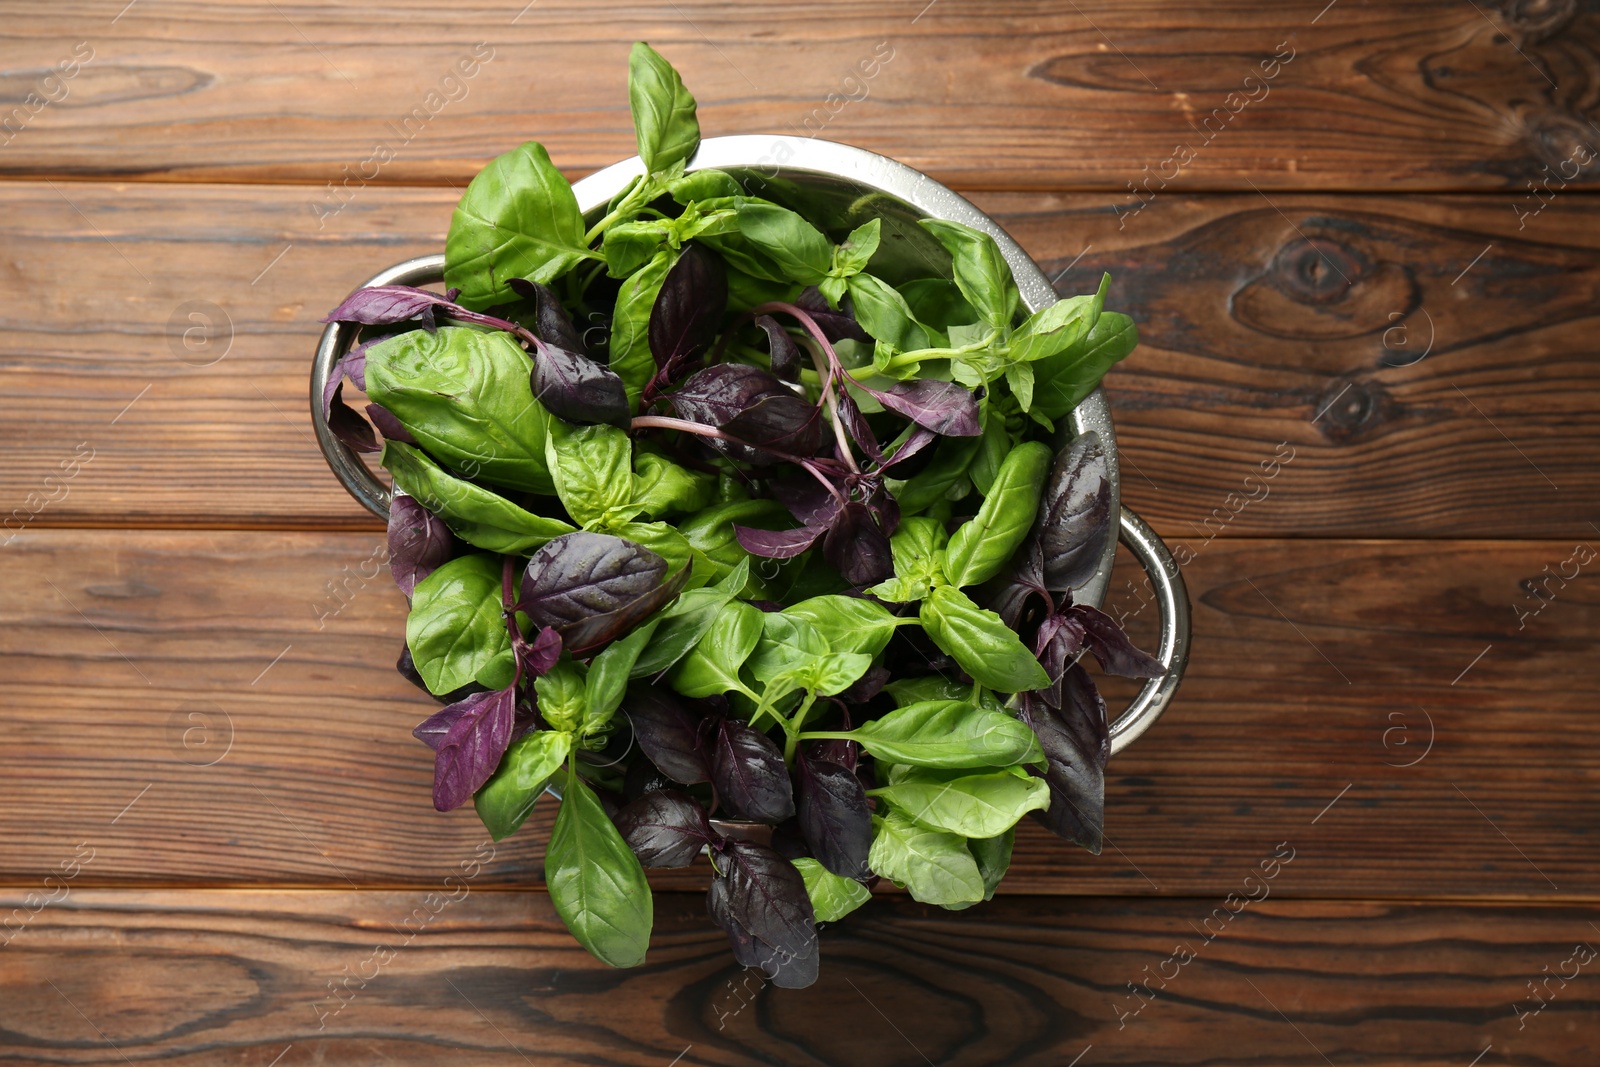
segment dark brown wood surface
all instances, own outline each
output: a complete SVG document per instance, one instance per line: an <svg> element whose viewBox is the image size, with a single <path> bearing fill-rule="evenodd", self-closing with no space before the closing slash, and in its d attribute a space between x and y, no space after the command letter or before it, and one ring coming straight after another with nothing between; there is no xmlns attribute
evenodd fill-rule
<svg viewBox="0 0 1600 1067"><path fill-rule="evenodd" d="M775 989L732 966L696 895L657 895L657 948L644 969L612 972L575 947L541 894L479 891L465 882L388 891L156 891L79 889L18 927L0 970L0 1062L71 1064L213 1064L422 1063L658 1065L1015 1065L1057 1067L1068 1063L1146 1065L1406 1063L1461 1067L1487 1051L1495 1062L1554 1067L1594 1062L1600 991L1592 972L1600 910L1592 906L1278 901L1271 894L1222 920L1215 899L1013 898L955 916L908 902L879 901L822 934L823 965L831 980L801 991ZM1308 857L1297 857L1277 877L1286 881ZM21 902L0 898L0 915Z"/></svg>
<svg viewBox="0 0 1600 1067"><path fill-rule="evenodd" d="M1600 375L1596 369L1600 17L1589 4L1438 0L815 4L501 2L476 5L76 0L5 11L0 55L0 763L0 1064L545 1064L1045 1065L1579 1065L1596 1061L1600 790L1600 595ZM809 991L776 990L737 970L703 912L701 871L658 877L656 938L646 967L618 973L592 961L562 931L539 884L549 808L492 852L472 813L431 810L428 753L408 732L432 705L393 672L404 609L382 563L382 530L333 481L312 441L305 386L321 313L382 266L440 248L457 191L488 158L532 136L573 176L630 153L623 59L633 39L649 38L685 71L708 133L814 133L887 153L950 183L1006 225L1066 294L1113 273L1112 304L1139 319L1144 344L1108 379L1129 502L1185 557L1196 632L1189 675L1165 718L1111 765L1105 854L1091 858L1026 825L998 900L955 915L889 893L824 934L824 980ZM1110 603L1148 643L1155 614L1129 560L1120 559Z"/></svg>

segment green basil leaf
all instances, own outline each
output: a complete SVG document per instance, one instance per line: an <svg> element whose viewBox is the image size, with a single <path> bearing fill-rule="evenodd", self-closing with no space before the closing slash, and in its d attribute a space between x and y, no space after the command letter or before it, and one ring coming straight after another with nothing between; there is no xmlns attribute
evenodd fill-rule
<svg viewBox="0 0 1600 1067"><path fill-rule="evenodd" d="M841 279L864 271L880 245L881 219L874 218L850 231L843 243L834 249L829 274L831 278Z"/></svg>
<svg viewBox="0 0 1600 1067"><path fill-rule="evenodd" d="M835 922L857 909L871 898L871 893L863 883L831 873L817 859L802 857L791 861L801 874L807 894L811 901L816 921L820 923Z"/></svg>
<svg viewBox="0 0 1600 1067"><path fill-rule="evenodd" d="M1035 386L1035 372L1033 363L1020 362L1007 365L1004 372L1006 384L1015 398L1021 411L1028 412L1032 405Z"/></svg>
<svg viewBox="0 0 1600 1067"><path fill-rule="evenodd" d="M641 393L658 370L648 342L648 325L655 301L663 280L676 259L676 253L662 248L651 260L623 282L616 298L609 334L609 368L623 380L630 407L636 410Z"/></svg>
<svg viewBox="0 0 1600 1067"><path fill-rule="evenodd" d="M502 613L502 566L495 556L471 554L451 559L415 585L405 636L416 668L431 693L440 696L474 682L492 689L502 689L511 684L515 667L508 633Z"/></svg>
<svg viewBox="0 0 1600 1067"><path fill-rule="evenodd" d="M544 674L534 678L533 682L539 714L550 729L574 732L583 729L587 704L587 688L583 670L569 658L563 658Z"/></svg>
<svg viewBox="0 0 1600 1067"><path fill-rule="evenodd" d="M632 967L644 962L653 923L653 901L643 868L605 812L593 790L575 775L569 775L545 855L545 880L554 907L576 939L595 957L614 967Z"/></svg>
<svg viewBox="0 0 1600 1067"><path fill-rule="evenodd" d="M976 863L962 838L954 834L924 828L895 811L884 817L873 816L874 838L869 854L869 865L874 872L906 888L914 899L924 903L948 906L976 902L984 897L984 882Z"/></svg>
<svg viewBox="0 0 1600 1067"><path fill-rule="evenodd" d="M918 278L897 286L916 319L926 325L941 330L948 330L961 324L973 323L979 316L955 283L947 278ZM988 333L988 327L980 327L980 335ZM954 338L948 338L953 346L957 344Z"/></svg>
<svg viewBox="0 0 1600 1067"><path fill-rule="evenodd" d="M444 279L447 287L460 289L459 304L479 310L516 298L506 280L520 277L547 284L581 261L598 257L586 247L584 222L569 182L551 162L543 146L531 140L491 161L472 179L453 214L446 242Z"/></svg>
<svg viewBox="0 0 1600 1067"><path fill-rule="evenodd" d="M1017 769L997 770L977 775L912 767L872 793L920 824L931 829L948 831L969 838L990 838L1010 830L1027 812L1047 808L1051 800L1047 781Z"/></svg>
<svg viewBox="0 0 1600 1067"><path fill-rule="evenodd" d="M985 891L984 900L990 900L1008 869L1012 854L1015 830L1008 830L1002 834L988 838L968 840L968 847L976 862L984 881Z"/></svg>
<svg viewBox="0 0 1600 1067"><path fill-rule="evenodd" d="M585 529L594 530L612 513L626 508L632 499L632 444L626 432L615 426L600 424L574 426L555 418L550 425L546 449L546 462L555 483L556 494L571 517Z"/></svg>
<svg viewBox="0 0 1600 1067"><path fill-rule="evenodd" d="M370 398L392 413L431 455L470 478L542 494L552 494L555 488L545 463L545 448L551 416L533 396L530 380L532 362L509 335L461 327L441 327L435 331L412 330L375 343L366 349L366 381Z"/></svg>
<svg viewBox="0 0 1600 1067"><path fill-rule="evenodd" d="M495 773L475 796L475 807L482 822L496 842L508 836L523 824L551 778L559 769L571 751L573 737L564 731L535 730L524 735L510 746Z"/></svg>
<svg viewBox="0 0 1600 1067"><path fill-rule="evenodd" d="M919 618L924 629L936 645L954 659L978 684L1000 692L1012 693L1042 688L1050 684L1049 677L1015 632L1008 628L997 613L979 607L965 594L950 585L934 588L922 605Z"/></svg>
<svg viewBox="0 0 1600 1067"><path fill-rule="evenodd" d="M835 696L851 686L871 667L873 657L864 653L836 652L817 657L795 670L797 681L805 688L820 696Z"/></svg>
<svg viewBox="0 0 1600 1067"><path fill-rule="evenodd" d="M585 730L590 733L608 724L619 706L638 658L650 641L660 623L659 619L652 619L637 627L624 637L609 644L590 661L585 681Z"/></svg>
<svg viewBox="0 0 1600 1067"><path fill-rule="evenodd" d="M385 440L380 462L390 473L396 487L439 516L458 537L476 547L498 553L519 553L538 548L557 536L574 531L571 525L560 520L532 514L490 491L446 472L419 449L398 442Z"/></svg>
<svg viewBox="0 0 1600 1067"><path fill-rule="evenodd" d="M878 760L918 767L943 768L989 768L1043 760L1043 753L1031 729L1008 714L976 707L966 700L932 700L900 707L843 735L855 740Z"/></svg>
<svg viewBox="0 0 1600 1067"><path fill-rule="evenodd" d="M987 495L991 490L1000 467L1013 446L1012 438L999 411L986 403L981 411L985 432L977 439L978 447L967 473L980 493Z"/></svg>
<svg viewBox="0 0 1600 1067"><path fill-rule="evenodd" d="M706 168L679 177L667 179L664 186L676 202L686 206L697 201L725 198L742 195L743 189L731 175L724 171L712 168Z"/></svg>
<svg viewBox="0 0 1600 1067"><path fill-rule="evenodd" d="M727 271L728 293L728 312L734 314L745 312L761 304L772 302L794 303L804 288L799 284L785 280L773 280L749 274L730 265Z"/></svg>
<svg viewBox="0 0 1600 1067"><path fill-rule="evenodd" d="M1132 319L1121 313L1107 312L1099 316L1090 332L1081 340L1055 355L1044 358L1033 364L1036 380L1032 412L1057 420L1069 413L1088 396L1112 367L1131 352L1138 343L1138 330Z"/></svg>
<svg viewBox="0 0 1600 1067"><path fill-rule="evenodd" d="M639 154L648 173L654 174L690 157L698 146L700 138L695 99L685 87L679 75L666 59L644 42L636 42L631 50L629 62L629 95Z"/></svg>
<svg viewBox="0 0 1600 1067"><path fill-rule="evenodd" d="M738 215L739 230L745 240L779 268L785 278L804 285L816 284L826 277L832 262L833 246L825 236L796 212L762 199L736 196L733 203Z"/></svg>
<svg viewBox="0 0 1600 1067"><path fill-rule="evenodd" d="M988 234L950 220L928 218L919 220L919 224L935 236L952 257L955 283L972 306L988 324L1002 329L1009 327L1019 301L1019 295L1010 269L994 238Z"/></svg>
<svg viewBox="0 0 1600 1067"><path fill-rule="evenodd" d="M619 221L611 224L604 230L600 251L605 256L608 276L615 278L626 278L647 264L666 243L669 225L655 219Z"/></svg>
<svg viewBox="0 0 1600 1067"><path fill-rule="evenodd" d="M860 273L848 277L848 288L858 322L868 334L902 352L909 352L930 347L931 341L927 332L913 316L908 305L900 293L873 275Z"/></svg>
<svg viewBox="0 0 1600 1067"><path fill-rule="evenodd" d="M723 608L705 635L681 661L670 680L674 688L685 696L700 698L746 688L738 674L763 634L763 612L753 604L733 600Z"/></svg>
<svg viewBox="0 0 1600 1067"><path fill-rule="evenodd" d="M721 612L748 580L748 561L743 561L715 586L684 591L657 619L658 625L654 638L648 643L630 672L630 677L637 678L657 675L673 666L699 641L715 622Z"/></svg>
<svg viewBox="0 0 1600 1067"><path fill-rule="evenodd" d="M977 514L951 534L944 556L944 573L950 584L958 588L983 583L999 572L1026 538L1034 523L1046 478L1053 460L1052 450L1042 442L1027 441L1012 449L1002 464Z"/></svg>
<svg viewBox="0 0 1600 1067"><path fill-rule="evenodd" d="M1017 361L1032 361L1046 358L1061 352L1090 333L1101 315L1110 275L1105 273L1095 294L1061 300L1029 316L1012 335L1009 342L1010 358Z"/></svg>
<svg viewBox="0 0 1600 1067"><path fill-rule="evenodd" d="M672 574L693 565L691 584L698 588L709 580L710 563L703 562L679 531L666 522L627 522L609 527L613 534L642 545L666 559Z"/></svg>
<svg viewBox="0 0 1600 1067"><path fill-rule="evenodd" d="M717 569L719 580L734 567L749 560L749 554L737 540L735 525L772 529L784 528L792 522L786 509L774 500L762 498L734 501L709 508L687 518L678 524L678 529L692 547L709 559Z"/></svg>
<svg viewBox="0 0 1600 1067"><path fill-rule="evenodd" d="M632 500L640 509L641 513L652 517L699 512L710 504L716 488L715 478L705 473L687 469L658 454L640 451L635 457L632 481Z"/></svg>
<svg viewBox="0 0 1600 1067"><path fill-rule="evenodd" d="M754 677L764 683L771 683L778 674L807 665L819 657L829 655L829 644L819 631L807 621L790 615L786 612L763 612L763 633L747 663Z"/></svg>
<svg viewBox="0 0 1600 1067"><path fill-rule="evenodd" d="M880 654L903 621L878 603L863 598L840 595L825 595L809 599L785 608L783 614L810 623L822 636L834 653L860 653L872 658Z"/></svg>
<svg viewBox="0 0 1600 1067"><path fill-rule="evenodd" d="M929 701L968 700L973 687L952 680L938 674L893 680L885 685L884 690L889 693L899 707Z"/></svg>
<svg viewBox="0 0 1600 1067"><path fill-rule="evenodd" d="M981 445L982 437L964 437L960 438L942 438L936 446L932 459L922 471L903 482L889 481L889 488L899 502L903 515L915 515L944 500L951 499L951 494L960 491L965 484L969 471Z"/></svg>

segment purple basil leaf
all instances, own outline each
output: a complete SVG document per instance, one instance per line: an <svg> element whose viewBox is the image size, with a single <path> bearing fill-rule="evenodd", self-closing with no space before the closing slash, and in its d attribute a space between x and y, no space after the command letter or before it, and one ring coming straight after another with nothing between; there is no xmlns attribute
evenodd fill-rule
<svg viewBox="0 0 1600 1067"><path fill-rule="evenodd" d="M880 472L885 472L897 465L910 459L922 452L927 446L938 440L939 435L924 427L918 426L914 431L887 460L880 462Z"/></svg>
<svg viewBox="0 0 1600 1067"><path fill-rule="evenodd" d="M865 703L877 696L891 679L892 674L888 668L876 665L871 667L855 682L838 694L840 700L853 704ZM856 742L837 740L824 743L831 745L854 746ZM853 768L856 762L853 755L848 761L834 760Z"/></svg>
<svg viewBox="0 0 1600 1067"><path fill-rule="evenodd" d="M794 396L786 386L771 374L759 368L745 364L727 363L704 368L689 376L668 398L679 417L706 425L720 427L769 396L780 395Z"/></svg>
<svg viewBox="0 0 1600 1067"><path fill-rule="evenodd" d="M783 955L798 958L816 955L817 944L814 913L799 870L769 847L733 840L718 858L723 861L727 908L729 915L753 937Z"/></svg>
<svg viewBox="0 0 1600 1067"><path fill-rule="evenodd" d="M698 244L691 242L683 247L678 259L664 277L650 315L648 327L648 343L660 369L668 373L707 347L714 338L726 308L728 291L725 270L721 257Z"/></svg>
<svg viewBox="0 0 1600 1067"><path fill-rule="evenodd" d="M876 520L879 528L885 537L892 536L898 526L900 518L900 509L898 501L886 488L878 476L869 476L861 481L861 486L865 492L864 502Z"/></svg>
<svg viewBox="0 0 1600 1067"><path fill-rule="evenodd" d="M1078 620L1085 633L1086 644L1101 666L1109 674L1131 678L1146 679L1159 678L1167 672L1160 660L1135 647L1115 619L1103 612L1088 605L1074 605L1067 609L1067 614Z"/></svg>
<svg viewBox="0 0 1600 1067"><path fill-rule="evenodd" d="M1021 546L1003 572L980 587L975 600L999 614L1009 628L1022 632L1027 618L1040 612L1050 612L1053 608L1053 600L1044 585L1042 551L1036 526L1035 533Z"/></svg>
<svg viewBox="0 0 1600 1067"><path fill-rule="evenodd" d="M846 391L841 391L837 399L837 410L841 423L851 440L875 463L882 467L884 458L881 445L856 403Z"/></svg>
<svg viewBox="0 0 1600 1067"><path fill-rule="evenodd" d="M793 791L783 755L773 741L760 732L737 720L725 718L718 723L712 739L711 758L712 780L720 799L732 818L774 824L795 815Z"/></svg>
<svg viewBox="0 0 1600 1067"><path fill-rule="evenodd" d="M815 858L834 875L861 880L871 875L867 860L873 837L870 811L866 795L853 770L834 763L814 760L802 754L796 765L797 812L803 835Z"/></svg>
<svg viewBox="0 0 1600 1067"><path fill-rule="evenodd" d="M364 408L368 418L385 439L413 445L420 444L392 413L378 404L370 403Z"/></svg>
<svg viewBox="0 0 1600 1067"><path fill-rule="evenodd" d="M782 379L792 381L796 379L803 361L799 345L783 326L769 315L759 315L754 318L755 325L762 329L768 338L770 365L773 374Z"/></svg>
<svg viewBox="0 0 1600 1067"><path fill-rule="evenodd" d="M818 538L824 534L826 528L821 526L805 526L785 531L771 531L747 527L735 524L734 532L741 546L749 553L767 558L787 559L796 556L810 548Z"/></svg>
<svg viewBox="0 0 1600 1067"><path fill-rule="evenodd" d="M648 757L640 754L629 761L623 784L623 796L625 801L630 803L650 792L673 788L674 782L659 771Z"/></svg>
<svg viewBox="0 0 1600 1067"><path fill-rule="evenodd" d="M844 339L850 339L870 344L872 338L858 323L853 316L843 311L836 311L830 308L827 301L815 285L806 288L794 303L808 313L831 343Z"/></svg>
<svg viewBox="0 0 1600 1067"><path fill-rule="evenodd" d="M446 707L416 727L413 734L436 752L434 791L435 808L440 811L449 811L467 801L493 775L511 739L516 699L515 687L475 694Z"/></svg>
<svg viewBox="0 0 1600 1067"><path fill-rule="evenodd" d="M1050 708L1060 708L1062 701L1062 681L1068 666L1076 662L1084 647L1084 627L1078 619L1069 615L1051 614L1043 620L1035 637L1034 647L1041 664L1051 680L1050 684L1039 692Z"/></svg>
<svg viewBox="0 0 1600 1067"><path fill-rule="evenodd" d="M823 440L824 427L820 408L786 391L765 397L736 415L720 427L728 433L752 445L793 456L809 457L815 454ZM775 463L778 459L760 450L744 458L754 463ZM737 449L748 454L749 449Z"/></svg>
<svg viewBox="0 0 1600 1067"><path fill-rule="evenodd" d="M516 608L529 616L536 626L553 628L561 635L565 648L578 658L625 632L676 596L688 579L689 567L684 567L671 580L663 581L668 561L639 544L609 535L580 531L555 538L542 547L529 559Z"/></svg>
<svg viewBox="0 0 1600 1067"><path fill-rule="evenodd" d="M357 412L342 400L342 381L333 389L328 424L335 436L349 448L358 453L375 453L381 450L374 429Z"/></svg>
<svg viewBox="0 0 1600 1067"><path fill-rule="evenodd" d="M631 723L640 749L666 777L686 786L711 780L711 773L702 742L698 721L685 709L674 694L661 687L637 684L630 687L623 708Z"/></svg>
<svg viewBox="0 0 1600 1067"><path fill-rule="evenodd" d="M1074 440L1056 461L1043 497L1036 535L1040 548L1045 587L1059 593L1080 587L1094 576L1108 539L1114 536L1108 461L1097 433L1092 431Z"/></svg>
<svg viewBox="0 0 1600 1067"><path fill-rule="evenodd" d="M977 400L971 392L958 384L934 379L919 379L893 385L888 390L863 389L871 394L886 408L940 435L967 437L980 435L982 431Z"/></svg>
<svg viewBox="0 0 1600 1067"><path fill-rule="evenodd" d="M329 378L323 392L323 416L325 421L331 421L331 414L334 397L339 392L343 380L348 377L357 388L365 392L365 344L358 344L338 360L331 370Z"/></svg>
<svg viewBox="0 0 1600 1067"><path fill-rule="evenodd" d="M538 676L547 673L557 661L563 648L562 636L553 628L548 626L539 630L531 641L520 641L516 650L525 675Z"/></svg>
<svg viewBox="0 0 1600 1067"><path fill-rule="evenodd" d="M832 493L813 477L805 476L800 478L774 479L770 487L771 496L788 509L795 519L803 525L826 526L836 514L841 505L840 498Z"/></svg>
<svg viewBox="0 0 1600 1067"><path fill-rule="evenodd" d="M877 519L864 503L850 500L836 516L823 539L823 557L840 573L847 583L856 586L874 584L888 579L893 573L893 563L889 539L879 527Z"/></svg>
<svg viewBox="0 0 1600 1067"><path fill-rule="evenodd" d="M1020 717L1034 730L1047 757L1046 779L1052 796L1048 810L1033 815L1056 834L1098 855L1102 848L1104 809L1104 770L1109 753L1109 733L1104 702L1082 665L1073 664L1066 669L1062 683L1062 705L1059 710L1049 707L1035 692L1020 695Z"/></svg>
<svg viewBox="0 0 1600 1067"><path fill-rule="evenodd" d="M340 322L374 325L390 325L428 316L430 322L434 307L452 303L447 297L422 289L400 285L384 285L368 287L356 290L337 308L321 321L325 323Z"/></svg>
<svg viewBox="0 0 1600 1067"><path fill-rule="evenodd" d="M551 412L571 423L605 423L629 428L630 414L625 386L619 376L585 356L562 347L546 344L535 347L534 366L530 380L534 396Z"/></svg>
<svg viewBox="0 0 1600 1067"><path fill-rule="evenodd" d="M507 279L507 286L520 296L534 303L536 311L536 334L546 343L572 352L583 353L587 349L556 294L545 284L520 278Z"/></svg>
<svg viewBox="0 0 1600 1067"><path fill-rule="evenodd" d="M417 500L401 493L396 493L391 501L388 523L388 554L392 576L403 593L409 598L418 582L451 558L455 546L453 537L447 526Z"/></svg>
<svg viewBox="0 0 1600 1067"><path fill-rule="evenodd" d="M699 804L687 795L675 789L664 789L647 792L621 809L613 820L624 839L643 865L654 868L687 867L705 846L716 839L705 813Z"/></svg>

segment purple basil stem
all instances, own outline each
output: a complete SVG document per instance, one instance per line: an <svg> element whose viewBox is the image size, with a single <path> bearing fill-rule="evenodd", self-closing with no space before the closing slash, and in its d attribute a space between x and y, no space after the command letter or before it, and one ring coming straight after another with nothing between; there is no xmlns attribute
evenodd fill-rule
<svg viewBox="0 0 1600 1067"><path fill-rule="evenodd" d="M783 754L767 736L737 720L724 718L718 722L711 744L712 780L718 796L732 818L774 824L795 815L795 808L792 787Z"/></svg>
<svg viewBox="0 0 1600 1067"><path fill-rule="evenodd" d="M554 628L561 636L567 650L581 658L624 633L675 597L688 580L689 567L682 568L672 579L664 581L668 561L637 543L609 535L581 531L556 537L538 550L528 562L517 605L537 626Z"/></svg>
<svg viewBox="0 0 1600 1067"><path fill-rule="evenodd" d="M848 339L870 344L872 338L859 324L853 316L843 311L832 310L816 286L806 287L794 304L808 313L831 343Z"/></svg>
<svg viewBox="0 0 1600 1067"><path fill-rule="evenodd" d="M1091 606L1074 604L1066 610L1068 615L1078 620L1083 630L1087 647L1107 673L1123 677L1142 679L1160 678L1167 670L1160 660L1139 649L1132 643L1116 620L1107 614Z"/></svg>
<svg viewBox="0 0 1600 1067"><path fill-rule="evenodd" d="M803 835L815 858L834 875L861 880L871 876L867 861L873 835L869 805L863 788L852 769L830 762L815 760L804 754L796 761L797 813Z"/></svg>
<svg viewBox="0 0 1600 1067"><path fill-rule="evenodd" d="M474 694L446 707L416 727L414 735L435 750L434 804L438 811L449 811L467 801L494 773L510 742L513 726L516 696L515 685L504 689Z"/></svg>
<svg viewBox="0 0 1600 1067"><path fill-rule="evenodd" d="M766 334L768 341L770 365L772 373L781 379L792 381L796 379L803 362L802 353L798 344L782 325L769 315L759 315L754 318L754 324Z"/></svg>
<svg viewBox="0 0 1600 1067"><path fill-rule="evenodd" d="M630 421L630 412L624 383L618 375L583 355L551 344L541 344L535 347L530 383L534 396L553 414L573 423L607 423L627 429Z"/></svg>
<svg viewBox="0 0 1600 1067"><path fill-rule="evenodd" d="M646 868L672 868L688 866L706 845L714 842L716 837L700 804L682 792L674 789L662 789L647 792L621 809L613 820L625 841Z"/></svg>
<svg viewBox="0 0 1600 1067"><path fill-rule="evenodd" d="M361 288L355 291L322 321L326 323L339 322L373 325L388 325L413 320L421 320L424 328L432 330L434 324L433 315L437 307L453 303L447 297L423 289L400 285L385 285Z"/></svg>
<svg viewBox="0 0 1600 1067"><path fill-rule="evenodd" d="M1019 716L1034 730L1047 757L1046 779L1052 797L1047 811L1033 813L1036 819L1056 834L1098 855L1102 849L1104 810L1104 771L1110 748L1105 704L1087 673L1078 663L1067 667L1062 682L1061 710L1051 708L1035 693L1021 694Z"/></svg>
<svg viewBox="0 0 1600 1067"><path fill-rule="evenodd" d="M1109 538L1114 536L1108 461L1098 434L1092 431L1074 440L1056 461L1043 496L1035 536L1040 546L1044 585L1053 592L1064 592L1080 587L1093 577Z"/></svg>
<svg viewBox="0 0 1600 1067"><path fill-rule="evenodd" d="M635 737L642 751L665 776L684 785L710 781L711 773L700 731L700 721L685 709L675 694L663 687L636 684L630 687L623 707L632 725Z"/></svg>
<svg viewBox="0 0 1600 1067"><path fill-rule="evenodd" d="M368 418L385 439L413 445L420 444L390 411L375 403L369 403L365 409Z"/></svg>
<svg viewBox="0 0 1600 1067"><path fill-rule="evenodd" d="M372 426L368 423L352 408L342 400L342 381L333 390L328 420L329 428L339 440L353 451L359 453L378 453L381 449Z"/></svg>
<svg viewBox="0 0 1600 1067"><path fill-rule="evenodd" d="M545 284L521 278L507 279L508 288L535 305L536 333L545 343L577 353L586 353L586 346L556 294Z"/></svg>
<svg viewBox="0 0 1600 1067"><path fill-rule="evenodd" d="M670 381L678 368L709 345L715 337L726 307L728 293L725 269L721 257L692 241L683 247L678 259L665 275L653 306L648 325L648 342L664 381Z"/></svg>
<svg viewBox="0 0 1600 1067"><path fill-rule="evenodd" d="M879 527L877 519L864 503L850 500L840 511L831 524L823 542L824 558L838 570L846 582L854 586L870 585L886 580L893 574L893 563L889 539Z"/></svg>
<svg viewBox="0 0 1600 1067"><path fill-rule="evenodd" d="M794 865L771 848L740 841L731 841L719 857L721 871L714 877L708 895L708 910L714 922L727 932L737 962L746 967L759 967L778 988L802 988L816 982L820 954L813 910L802 879Z"/></svg>
<svg viewBox="0 0 1600 1067"><path fill-rule="evenodd" d="M897 383L886 390L862 388L873 396L886 408L937 434L945 436L978 436L982 432L977 401L972 393L956 383L929 379Z"/></svg>
<svg viewBox="0 0 1600 1067"><path fill-rule="evenodd" d="M427 577L432 571L450 559L455 549L454 538L445 523L414 498L397 492L391 501L388 523L388 555L392 575L397 585L408 598L412 596L416 583Z"/></svg>

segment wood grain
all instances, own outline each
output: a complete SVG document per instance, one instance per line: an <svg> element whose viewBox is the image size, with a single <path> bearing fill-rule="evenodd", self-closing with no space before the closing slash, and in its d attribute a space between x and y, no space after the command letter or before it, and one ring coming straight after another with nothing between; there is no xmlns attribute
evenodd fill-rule
<svg viewBox="0 0 1600 1067"><path fill-rule="evenodd" d="M954 915L907 902L876 902L823 933L823 980L807 990L778 990L734 966L696 896L659 895L652 952L640 970L611 971L574 946L541 893L446 890L431 904L424 892L107 891L70 887L67 898L38 912L0 954L0 1062L69 1064L360 1063L805 1065L838 1064L1058 1067L1081 1055L1083 1064L1396 1064L1462 1067L1492 1044L1494 1057L1533 1067L1591 1062L1597 1047L1591 1023L1600 1003L1592 973L1548 981L1547 1008L1519 1024L1513 1006L1533 1008L1527 984L1573 968L1575 945L1597 943L1595 906L1401 904L1264 901L1247 906L1209 941L1194 931L1216 901L1017 898ZM22 903L7 893L0 915ZM1148 1002L1129 990L1146 982ZM1174 962L1179 945L1195 958Z"/></svg>
<svg viewBox="0 0 1600 1067"><path fill-rule="evenodd" d="M646 36L684 71L708 133L809 133L863 145L966 188L1094 189L1130 197L1130 186L1162 173L1187 190L1227 188L1518 190L1593 140L1600 16L1573 0L1534 5L1461 4L1456 2L1255 4L1243 0L985 4L964 0L768 5L650 0L625 4L493 0L463 12L409 0L374 9L352 1L139 4L119 15L116 5L73 0L13 13L0 49L0 96L12 117L0 172L20 177L464 184L488 158L530 137L544 141L559 164L581 174L633 153L624 77L629 42ZM52 67L82 45L93 55L69 80L45 81ZM451 81L457 64L485 47L493 57L470 78Z"/></svg>
<svg viewBox="0 0 1600 1067"><path fill-rule="evenodd" d="M1196 614L1191 670L1166 718L1110 767L1106 853L1092 858L1026 825L1007 887L1019 893L1226 895L1281 841L1303 856L1276 889L1289 896L1600 898L1600 871L1586 842L1600 823L1594 787L1600 764L1593 695L1600 681L1595 564L1570 564L1571 543L1257 541L1240 538L1208 545L1185 571ZM0 751L8 802L0 807L0 878L11 884L42 878L84 841L97 851L83 884L387 886L434 883L486 838L471 808L440 816L430 806L431 755L409 732L434 706L392 670L403 632L404 602L383 571L379 536L356 534L105 532L28 531L0 553L0 706L7 708L7 742ZM537 883L550 807L502 847L482 881L506 886ZM1125 563L1110 604L1144 641L1156 618ZM701 884L703 869L657 879L665 887Z"/></svg>
<svg viewBox="0 0 1600 1067"><path fill-rule="evenodd" d="M1069 292L1091 287L1102 269L1113 273L1112 303L1140 320L1144 345L1107 380L1124 454L1126 499L1171 539L1196 547L1214 537L1301 534L1403 537L1589 537L1600 479L1600 371L1587 355L1600 283L1600 204L1572 195L1521 221L1506 200L1484 197L1160 196L1135 216L1117 216L1092 196L988 195L978 197ZM322 313L384 265L441 248L453 192L369 188L319 230L303 187L0 184L0 230L10 255L0 260L0 277L19 297L0 336L0 523L19 526L159 526L376 529L330 476L310 434L305 383ZM61 480L63 463L93 453L75 478ZM1272 479L1261 465L1293 453Z"/></svg>

